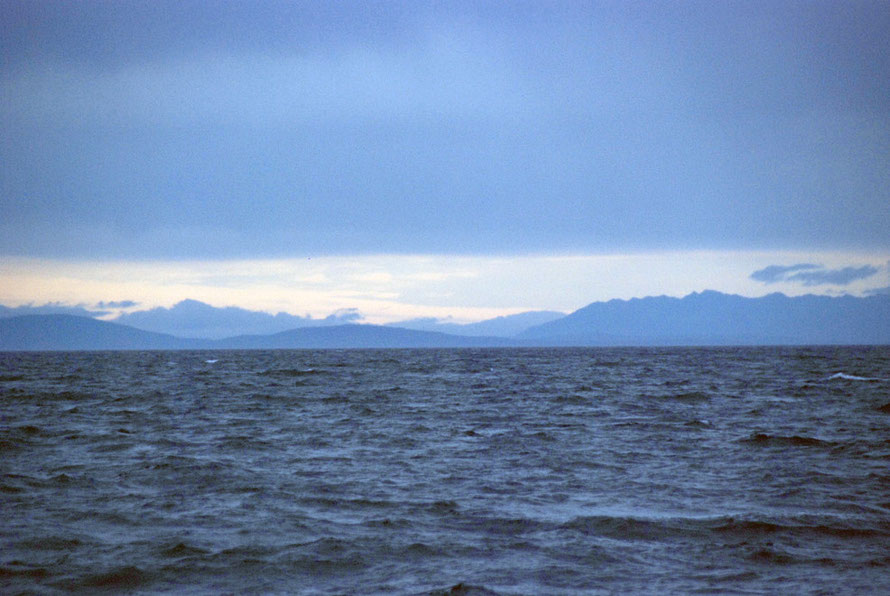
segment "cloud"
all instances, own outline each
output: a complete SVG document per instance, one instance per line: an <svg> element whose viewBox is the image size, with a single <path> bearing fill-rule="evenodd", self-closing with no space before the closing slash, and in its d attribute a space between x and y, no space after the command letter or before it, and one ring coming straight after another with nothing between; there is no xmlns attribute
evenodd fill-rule
<svg viewBox="0 0 890 596"><path fill-rule="evenodd" d="M855 281L873 276L879 271L876 267L869 265L859 267L845 267L841 269L830 270L804 271L799 272L788 277L789 281L800 282L807 286L830 284L833 285L847 285Z"/></svg>
<svg viewBox="0 0 890 596"><path fill-rule="evenodd" d="M890 286L884 286L886 287L875 288L864 291L864 294L869 296L878 295L890 295Z"/></svg>
<svg viewBox="0 0 890 596"><path fill-rule="evenodd" d="M54 3L0 3L0 52L5 58L0 77L0 176L4 183L0 204L0 255L154 259L291 257L354 254L524 254L775 247L885 247L890 204L882 192L890 183L884 157L889 121L885 10L870 2L835 8L783 2L768 10L741 3L698 3L695 10L669 3L648 7L644 19L635 3L559 3L543 9L536 3L259 3L238 0L222 3Z"/></svg>
<svg viewBox="0 0 890 596"><path fill-rule="evenodd" d="M364 319L364 316L355 308L341 308L324 318L324 324L344 324L359 321Z"/></svg>
<svg viewBox="0 0 890 596"><path fill-rule="evenodd" d="M198 50L153 61L146 59L111 68L104 64L77 64L56 60L35 64L0 78L6 100L0 110L11 119L34 123L51 120L64 125L88 122L96 126L144 124L175 128L202 124L273 128L311 124L357 122L363 125L378 119L409 121L428 119L506 119L510 121L552 101L527 87L517 67L492 38L446 28L427 35L407 49L380 45L329 47L323 52L227 49Z"/></svg>
<svg viewBox="0 0 890 596"><path fill-rule="evenodd" d="M753 272L750 276L751 279L769 284L785 280L788 273L804 270L819 269L821 266L813 264L795 264L797 265L786 266L772 265L760 270Z"/></svg>
<svg viewBox="0 0 890 596"><path fill-rule="evenodd" d="M140 303L130 300L123 300L121 301L101 301L96 304L97 308L106 309L131 308L136 306Z"/></svg>
<svg viewBox="0 0 890 596"><path fill-rule="evenodd" d="M865 265L858 267L849 266L838 269L828 269L821 265L803 263L789 266L772 265L752 273L749 278L768 284L780 282L788 282L801 284L805 286L832 285L848 285L856 281L870 277L876 274L880 269L871 265Z"/></svg>
<svg viewBox="0 0 890 596"><path fill-rule="evenodd" d="M110 314L108 310L93 310L87 309L80 305L71 306L60 302L51 302L40 306L28 305L23 305L15 307L9 307L0 305L0 318L29 315L65 314L69 315L95 318L104 316Z"/></svg>

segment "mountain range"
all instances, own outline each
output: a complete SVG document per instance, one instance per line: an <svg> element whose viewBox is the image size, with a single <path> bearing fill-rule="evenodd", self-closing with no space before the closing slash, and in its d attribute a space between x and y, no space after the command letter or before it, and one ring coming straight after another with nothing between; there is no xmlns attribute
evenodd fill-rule
<svg viewBox="0 0 890 596"><path fill-rule="evenodd" d="M305 327L268 335L246 335L223 339L202 339L177 337L169 334L150 332L119 324L86 317L64 314L18 316L0 319L0 351L150 350L209 349L291 349L474 347L508 346L517 344L506 338L490 338L468 337L373 325L348 324L325 327Z"/></svg>
<svg viewBox="0 0 890 596"><path fill-rule="evenodd" d="M664 296L593 303L562 318L526 330L517 337L547 345L733 345L868 344L890 344L890 295L884 294L861 298L847 295L838 297L810 295L791 297L776 292L759 298L749 298L712 291L705 291L678 298Z"/></svg>
<svg viewBox="0 0 890 596"><path fill-rule="evenodd" d="M431 331L464 336L482 336L513 337L530 328L565 317L565 313L554 311L529 311L522 313L498 317L474 323L460 324L434 318L424 318L407 320L388 324L388 326L399 327L423 331Z"/></svg>
<svg viewBox="0 0 890 596"><path fill-rule="evenodd" d="M110 322L76 314L20 314L22 310L5 307L0 312L0 350L207 349L379 348L416 347L550 346L854 344L890 344L890 295L828 297L811 295L790 298L777 293L758 298L747 298L708 290L678 298L664 296L596 302L567 315L546 311L528 312L464 326L425 318L387 326L351 323L359 316L352 310L321 319L274 315L239 309L223 313L249 320L267 330L270 322L294 324L291 329L218 337L221 327L216 330L217 337L188 337L199 327L223 311L196 301L185 301L172 309L154 310L155 321L179 317L182 333L168 333L122 324L126 317ZM198 315L194 320L182 316L190 310Z"/></svg>

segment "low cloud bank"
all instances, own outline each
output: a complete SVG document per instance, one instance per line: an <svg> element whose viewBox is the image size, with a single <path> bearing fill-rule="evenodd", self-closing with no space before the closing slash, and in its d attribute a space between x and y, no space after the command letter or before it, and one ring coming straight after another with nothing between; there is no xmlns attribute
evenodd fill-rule
<svg viewBox="0 0 890 596"><path fill-rule="evenodd" d="M138 305L140 303L130 300L123 300L119 301L101 301L97 303L96 307L103 309L121 309L132 308Z"/></svg>
<svg viewBox="0 0 890 596"><path fill-rule="evenodd" d="M93 309L89 309L82 305L68 305L58 302L52 302L37 306L31 304L12 307L0 305L0 318L30 315L62 314L95 318L101 317L111 314L111 311L107 310L103 307L103 303L99 303L100 310Z"/></svg>
<svg viewBox="0 0 890 596"><path fill-rule="evenodd" d="M802 263L788 266L772 265L754 272L750 275L751 279L768 284L780 282L788 282L801 284L805 286L832 285L845 286L859 280L868 278L876 274L880 269L871 265L865 265L858 267L849 266L837 269L829 269L821 265Z"/></svg>

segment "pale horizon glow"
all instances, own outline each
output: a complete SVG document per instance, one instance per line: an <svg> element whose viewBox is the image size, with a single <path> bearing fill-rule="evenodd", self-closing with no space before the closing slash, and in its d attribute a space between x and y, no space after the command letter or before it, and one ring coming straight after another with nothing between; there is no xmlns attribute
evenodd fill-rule
<svg viewBox="0 0 890 596"><path fill-rule="evenodd" d="M553 310L569 313L592 302L660 295L679 297L707 289L754 298L778 291L793 296L806 294L863 295L870 290L890 286L890 254L845 252L675 251L657 253L592 255L462 256L440 255L362 255L309 258L212 261L70 261L21 258L5 259L0 267L0 304L12 306L54 303L92 307L101 302L131 300L139 303L128 311L171 306L184 299L196 299L216 307L237 306L245 309L321 318L343 309L357 308L367 323L390 323L424 316L466 323L532 310ZM801 263L816 263L830 269L870 265L879 270L874 275L845 285L809 286L788 281L766 284L750 278L752 272L777 264L789 266Z"/></svg>

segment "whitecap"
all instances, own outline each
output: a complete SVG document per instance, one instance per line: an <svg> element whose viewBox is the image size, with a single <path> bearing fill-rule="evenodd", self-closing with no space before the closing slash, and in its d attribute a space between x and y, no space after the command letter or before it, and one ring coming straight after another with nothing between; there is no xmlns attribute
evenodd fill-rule
<svg viewBox="0 0 890 596"><path fill-rule="evenodd" d="M881 380L881 379L851 375L842 372L838 372L828 377L827 380L834 380L838 379L842 380L861 381L877 381Z"/></svg>

